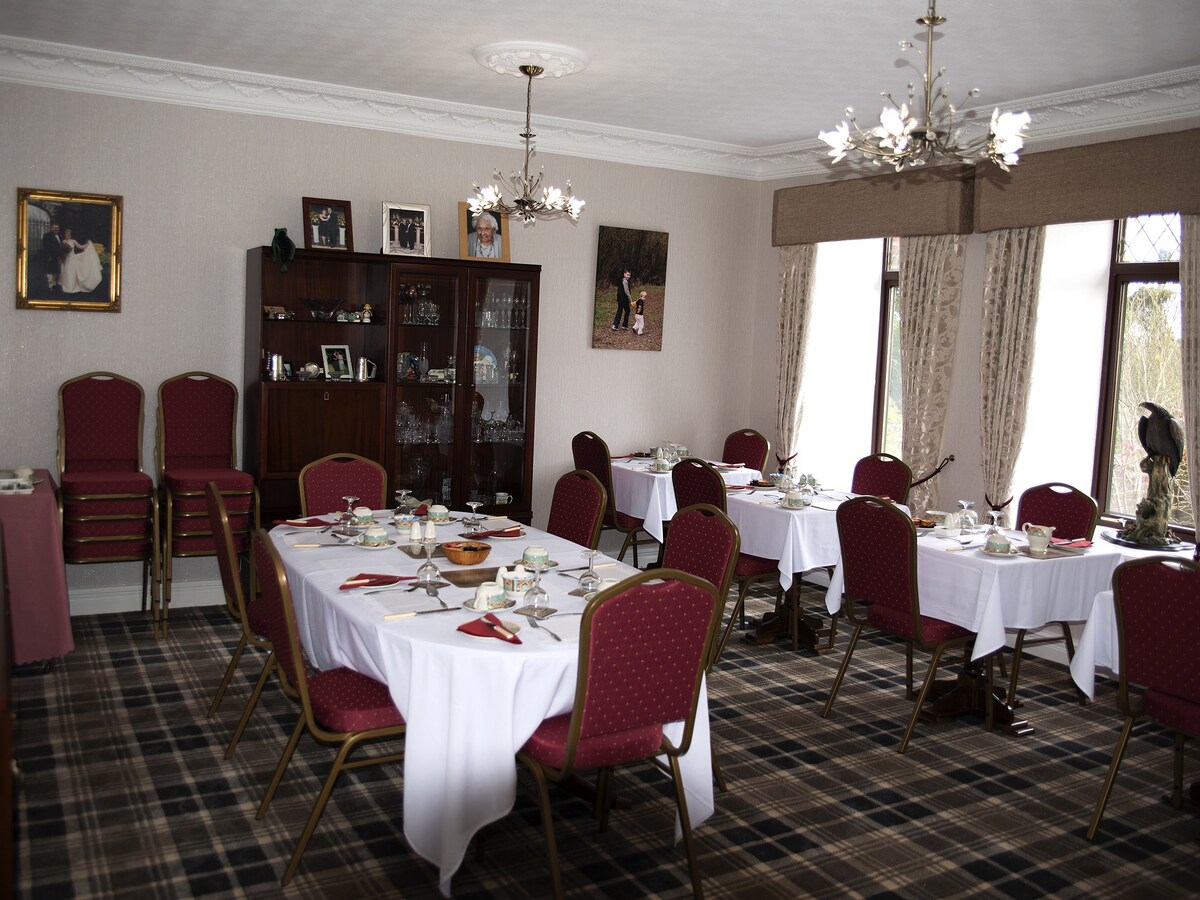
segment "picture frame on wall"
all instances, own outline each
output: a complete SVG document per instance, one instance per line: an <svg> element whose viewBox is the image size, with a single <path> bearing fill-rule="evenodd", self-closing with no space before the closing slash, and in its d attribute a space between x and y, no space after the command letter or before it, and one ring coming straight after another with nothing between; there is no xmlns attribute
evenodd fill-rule
<svg viewBox="0 0 1200 900"><path fill-rule="evenodd" d="M120 312L120 285L122 250L122 196L114 195L18 188L18 241L16 307L20 309L54 309L111 312Z"/></svg>
<svg viewBox="0 0 1200 900"><path fill-rule="evenodd" d="M502 262L510 262L510 239L511 235L506 218L494 212L471 213L467 202L461 200L458 205L459 211L459 227L460 259Z"/></svg>
<svg viewBox="0 0 1200 900"><path fill-rule="evenodd" d="M400 203L383 201L383 239L382 250L383 254L428 257L432 257L431 224L431 207L427 205Z"/></svg>
<svg viewBox="0 0 1200 900"><path fill-rule="evenodd" d="M666 280L669 233L600 225L598 231L594 298L592 348L599 349L661 351L663 343L667 288Z"/></svg>
<svg viewBox="0 0 1200 900"><path fill-rule="evenodd" d="M315 249L353 252L353 234L351 201L304 197L302 201L305 226L304 231L304 245L306 249Z"/></svg>
<svg viewBox="0 0 1200 900"><path fill-rule="evenodd" d="M351 380L353 376L352 362L348 345L321 345L321 354L326 380Z"/></svg>

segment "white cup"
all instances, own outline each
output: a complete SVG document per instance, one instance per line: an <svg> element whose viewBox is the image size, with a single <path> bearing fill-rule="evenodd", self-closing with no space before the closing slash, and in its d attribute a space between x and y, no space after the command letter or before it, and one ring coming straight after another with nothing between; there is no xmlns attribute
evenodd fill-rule
<svg viewBox="0 0 1200 900"><path fill-rule="evenodd" d="M549 560L549 554L545 547L535 545L531 545L523 550L522 560L526 566L544 566Z"/></svg>
<svg viewBox="0 0 1200 900"><path fill-rule="evenodd" d="M388 540L386 529L380 525L371 525L365 531L362 538L362 542L364 546L381 546L386 544Z"/></svg>
<svg viewBox="0 0 1200 900"><path fill-rule="evenodd" d="M354 524L360 526L370 526L373 522L373 516L372 511L369 507L361 506L353 509Z"/></svg>
<svg viewBox="0 0 1200 900"><path fill-rule="evenodd" d="M503 605L505 598L505 592L503 586L496 582L484 582L477 586L474 598L471 607L478 611L485 612Z"/></svg>
<svg viewBox="0 0 1200 900"><path fill-rule="evenodd" d="M17 478L27 480L32 479L34 469L26 466L21 466L14 469L14 473Z"/></svg>
<svg viewBox="0 0 1200 900"><path fill-rule="evenodd" d="M504 492L498 492L495 496L495 503L498 505L506 505L510 503L512 498L510 493Z"/></svg>

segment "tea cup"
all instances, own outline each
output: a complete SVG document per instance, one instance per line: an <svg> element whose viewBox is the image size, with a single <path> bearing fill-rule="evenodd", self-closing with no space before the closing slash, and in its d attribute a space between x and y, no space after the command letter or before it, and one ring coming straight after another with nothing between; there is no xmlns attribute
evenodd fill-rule
<svg viewBox="0 0 1200 900"><path fill-rule="evenodd" d="M503 606L505 602L505 590L499 582L484 582L477 586L471 605L476 611L485 612Z"/></svg>
<svg viewBox="0 0 1200 900"><path fill-rule="evenodd" d="M523 601L525 595L534 584L534 576L521 563L517 563L511 570L501 569L498 575L502 581L505 599L517 602Z"/></svg>
<svg viewBox="0 0 1200 900"><path fill-rule="evenodd" d="M653 472L667 472L671 470L671 465L668 459L664 457L656 457L651 463L650 467Z"/></svg>
<svg viewBox="0 0 1200 900"><path fill-rule="evenodd" d="M354 524L357 526L370 526L374 522L372 511L369 507L363 506L354 508L353 512Z"/></svg>
<svg viewBox="0 0 1200 900"><path fill-rule="evenodd" d="M800 490L794 489L787 492L784 499L784 505L790 509L801 509L805 508L811 504L811 498Z"/></svg>
<svg viewBox="0 0 1200 900"><path fill-rule="evenodd" d="M549 561L549 554L546 548L542 546L532 545L525 548L522 555L522 561L527 566L545 566Z"/></svg>
<svg viewBox="0 0 1200 900"><path fill-rule="evenodd" d="M25 466L19 466L14 469L14 473L17 478L25 480L31 480L33 476L33 468Z"/></svg>
<svg viewBox="0 0 1200 900"><path fill-rule="evenodd" d="M1011 543L1007 537L1000 531L995 531L988 535L985 542L985 548L987 552L1001 554L1006 554L1011 552Z"/></svg>
<svg viewBox="0 0 1200 900"><path fill-rule="evenodd" d="M387 531L382 525L371 525L365 531L362 537L362 544L365 546L383 546L388 542Z"/></svg>
<svg viewBox="0 0 1200 900"><path fill-rule="evenodd" d="M443 522L449 520L449 511L444 505L436 504L429 507L428 512L428 520L434 522Z"/></svg>

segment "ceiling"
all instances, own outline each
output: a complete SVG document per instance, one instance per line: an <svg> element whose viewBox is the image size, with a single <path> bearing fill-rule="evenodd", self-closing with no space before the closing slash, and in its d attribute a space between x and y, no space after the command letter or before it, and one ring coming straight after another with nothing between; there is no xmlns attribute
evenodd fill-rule
<svg viewBox="0 0 1200 900"><path fill-rule="evenodd" d="M525 98L524 83L483 68L472 55L474 47L497 40L545 41L576 47L590 60L583 72L534 84L534 122L541 150L756 178L812 173L827 168L815 134L839 121L847 104L861 111L864 124L874 121L884 89L901 97L919 59L898 49L898 41L924 35L915 22L926 0L520 0L506 3L450 0L36 0L4 0L0 21L0 80L306 118L501 145L517 145ZM1200 3L1195 0L940 0L938 12L947 18L935 54L957 102L975 85L983 90L976 103L986 116L994 106L1029 109L1035 116L1031 136L1058 139L1122 128L1169 130L1200 122Z"/></svg>

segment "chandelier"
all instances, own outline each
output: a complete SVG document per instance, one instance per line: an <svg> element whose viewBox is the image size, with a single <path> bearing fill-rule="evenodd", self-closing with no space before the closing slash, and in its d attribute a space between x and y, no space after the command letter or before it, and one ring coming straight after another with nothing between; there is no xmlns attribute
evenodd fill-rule
<svg viewBox="0 0 1200 900"><path fill-rule="evenodd" d="M946 68L933 70L934 29L947 21L936 13L936 0L929 0L927 13L915 21L926 28L924 52L907 40L898 42L902 51L914 49L924 62L922 107L918 108L914 100L914 84L907 85L907 103L897 104L890 93L881 93L887 103L881 112L878 125L867 130L861 128L851 107L844 110L848 118L832 130L820 132L819 138L831 147L829 155L835 164L855 151L876 165L887 164L899 171L906 166L915 167L944 158L966 163L989 160L1005 171L1018 163L1024 132L1030 122L1029 113L993 111L986 135L960 143L959 122L955 122L956 107L950 102L947 83L940 83ZM980 94L977 87L966 94L966 101Z"/></svg>
<svg viewBox="0 0 1200 900"><path fill-rule="evenodd" d="M530 173L530 161L534 154L531 115L532 81L545 73L559 77L579 70L587 63L578 52L553 45L521 45L502 43L477 48L475 54L478 61L500 73L524 76L527 80L525 131L519 135L524 141L524 167L506 177L497 169L492 172L497 183L488 185L473 184L475 195L467 201L472 215L491 210L505 217L518 215L525 223L534 224L539 218L550 219L566 216L577 221L586 202L574 196L570 179L566 180L564 190L551 186L542 187L543 172L540 168L535 175ZM553 67L548 73L547 66Z"/></svg>

